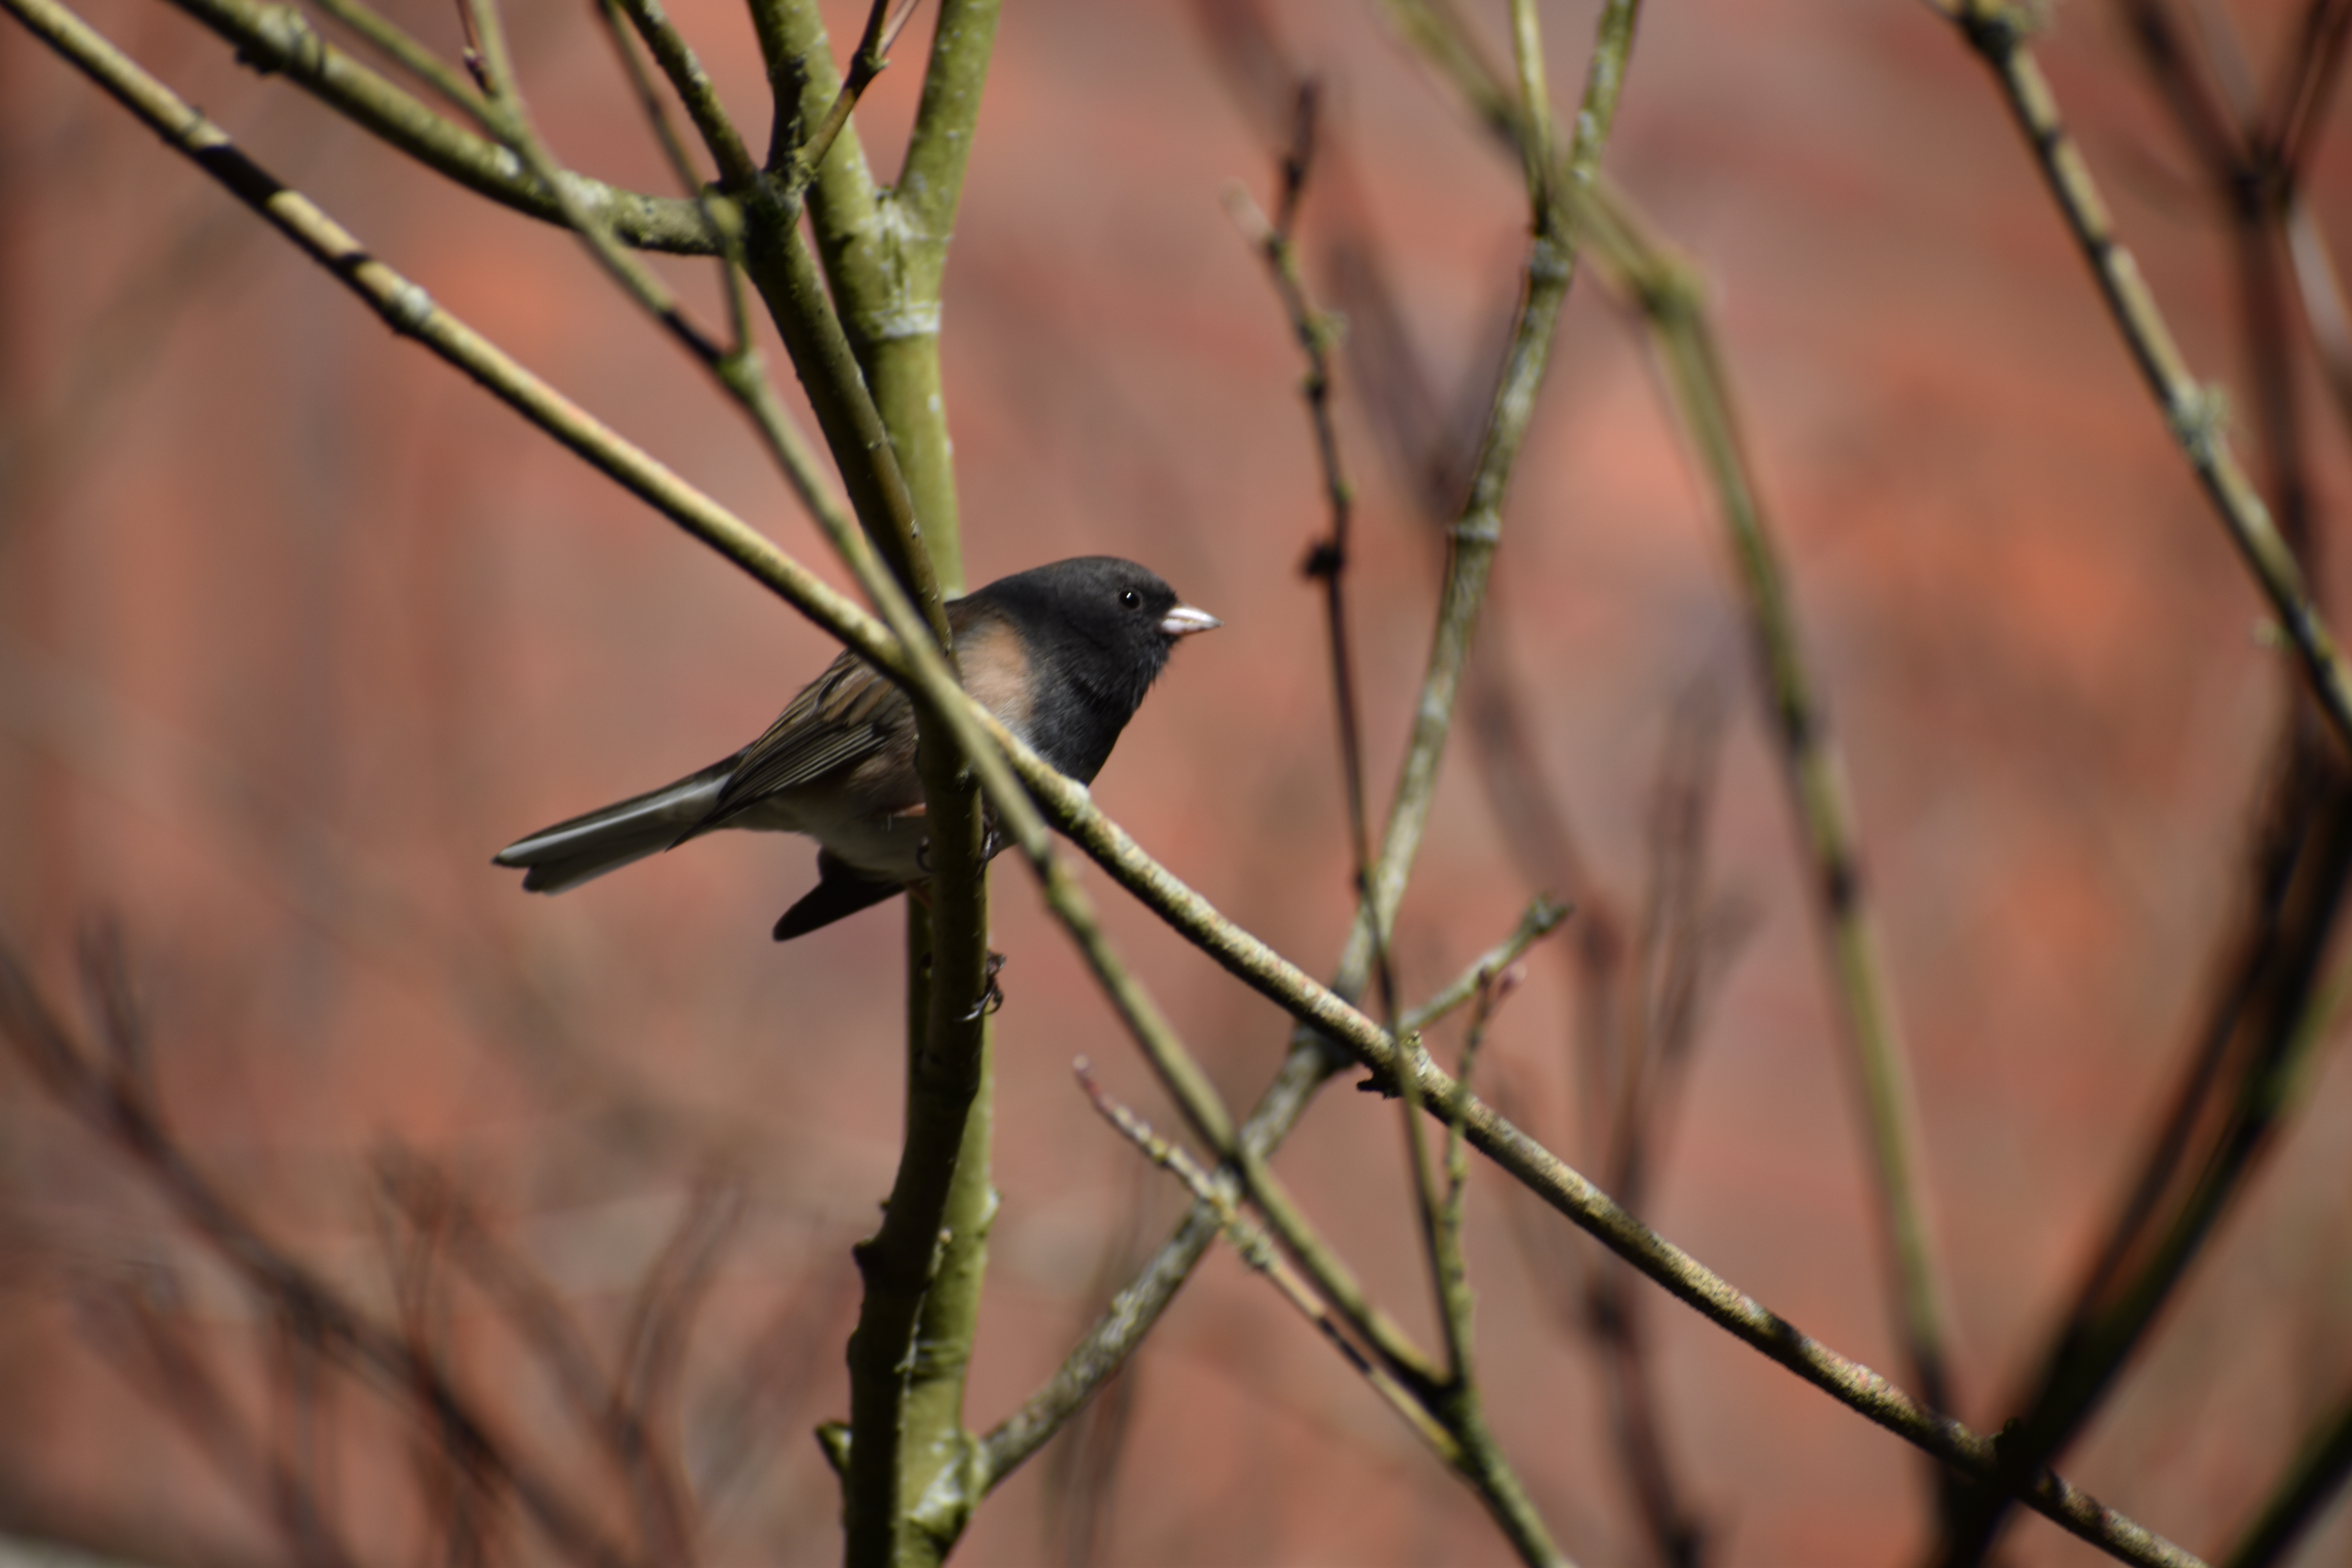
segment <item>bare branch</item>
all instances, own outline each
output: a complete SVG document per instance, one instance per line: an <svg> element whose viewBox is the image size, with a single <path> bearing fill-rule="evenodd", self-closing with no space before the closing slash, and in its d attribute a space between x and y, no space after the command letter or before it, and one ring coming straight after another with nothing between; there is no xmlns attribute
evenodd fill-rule
<svg viewBox="0 0 2352 1568"><path fill-rule="evenodd" d="M551 223L563 221L556 192L534 180L520 161L495 142L455 124L321 37L295 6L266 0L173 0L187 13L236 47L240 59L257 69L281 75L364 130L441 174L508 207ZM717 243L694 201L648 196L576 175L569 177L569 195L607 225L623 242L638 247L683 254L712 254Z"/></svg>
<svg viewBox="0 0 2352 1568"><path fill-rule="evenodd" d="M451 66L413 36L362 0L319 0L320 9L372 44L471 118L478 127L488 128L488 107L478 86L464 73Z"/></svg>
<svg viewBox="0 0 2352 1568"><path fill-rule="evenodd" d="M2092 270L2114 318L2179 444L2302 663L2309 688L2340 743L2352 747L2352 673L2312 595L2305 574L2240 465L2223 429L2217 396L2193 379L2132 254L2116 236L2111 218L2027 40L2031 24L2024 11L2001 0L1952 0L1940 7L1998 77L2018 125L2035 152L2054 200Z"/></svg>
<svg viewBox="0 0 2352 1568"><path fill-rule="evenodd" d="M1365 789L1360 708L1348 626L1345 576L1349 562L1354 492L1346 477L1334 416L1331 356L1339 333L1337 321L1313 304L1301 273L1294 232L1314 160L1319 93L1314 79L1302 77L1296 85L1293 137L1280 162L1277 216L1270 222L1238 184L1227 189L1227 208L1264 261L1307 367L1300 388L1307 407L1323 482L1329 532L1311 546L1302 570L1324 589L1326 624L1353 876L1360 902L1369 898L1372 857ZM1385 942L1375 931L1372 963L1383 1019L1392 1022L1398 1006L1395 981Z"/></svg>
<svg viewBox="0 0 2352 1568"><path fill-rule="evenodd" d="M133 1081L90 1054L48 1010L11 953L0 950L0 1034L34 1068L62 1106L131 1163L190 1229L274 1313L299 1325L320 1348L373 1378L389 1397L436 1432L453 1462L480 1483L514 1497L547 1539L568 1556L600 1568L637 1568L639 1560L608 1540L598 1527L497 1437L438 1366L414 1356L404 1338L381 1325L263 1234L197 1170L171 1135L158 1110ZM272 1495L287 1495L293 1483L272 1478Z"/></svg>
<svg viewBox="0 0 2352 1568"><path fill-rule="evenodd" d="M1949 1407L1942 1321L1944 1298L1920 1184L1917 1113L1886 971L1864 898L1857 828L1843 777L1843 759L1829 735L1824 706L1802 651L1792 597L1742 445L1726 374L1696 279L1651 237L1614 194L1601 186L1579 206L1587 237L1640 304L1651 326L1673 395L1715 494L1737 564L1766 699L1811 871L1818 914L1859 1082L1898 1324L1913 1377L1931 1406Z"/></svg>
<svg viewBox="0 0 2352 1568"><path fill-rule="evenodd" d="M624 10L680 99L718 169L721 187L732 192L747 188L759 178L761 170L725 109L700 62L657 0L607 0ZM700 184L680 169L689 193ZM673 143L669 149L674 166L682 166L683 163ZM665 121L656 114L655 122L669 143Z"/></svg>
<svg viewBox="0 0 2352 1568"><path fill-rule="evenodd" d="M5 7L322 260L404 332L430 343L597 464L745 565L896 678L915 681L954 722L980 726L981 719L939 664L814 579L764 540L593 422L452 320L293 193L285 190L231 149L223 136L50 0L5 0ZM1651 1233L1491 1110L1430 1068L1420 1085L1431 1105L1450 1113L1459 1100L1468 1141L1717 1321L1891 1429L1979 1475L1994 1473L1991 1444L1912 1402L1883 1380L1812 1342ZM1007 737L1002 737L1025 781L1087 847L1203 949L1387 1076L1398 1069L1393 1043L1369 1019L1230 923L1144 855L1067 783ZM2137 1561L2181 1563L2189 1559L2044 1473L2030 1482L2036 1506ZM1017 792L997 805L1053 888L1067 879L1019 811ZM969 751L984 773L994 753L983 743Z"/></svg>
<svg viewBox="0 0 2352 1568"><path fill-rule="evenodd" d="M643 1552L650 1562L690 1565L695 1559L690 1510L673 1457L660 1449L626 1384L602 1365L573 1316L539 1274L492 1236L464 1197L436 1172L412 1160L388 1165L382 1174L388 1197L420 1227L427 1226L513 1324L523 1342L553 1376L583 1429L596 1434L613 1467L635 1498Z"/></svg>
<svg viewBox="0 0 2352 1568"><path fill-rule="evenodd" d="M2223 1559L2224 1568L2271 1568L2282 1562L2352 1476L2352 1401L2346 1401L2324 1416L2307 1434L2289 1468Z"/></svg>
<svg viewBox="0 0 2352 1568"><path fill-rule="evenodd" d="M1459 1447L1404 1382L1350 1337L1341 1319L1293 1266L1285 1260L1262 1230L1244 1218L1227 1189L1180 1146L1156 1133L1144 1120L1102 1088L1083 1057L1074 1063L1074 1072L1097 1112L1152 1163L1178 1178L1197 1204L1212 1212L1229 1243L1245 1264L1268 1279L1277 1291L1450 1467L1461 1464Z"/></svg>

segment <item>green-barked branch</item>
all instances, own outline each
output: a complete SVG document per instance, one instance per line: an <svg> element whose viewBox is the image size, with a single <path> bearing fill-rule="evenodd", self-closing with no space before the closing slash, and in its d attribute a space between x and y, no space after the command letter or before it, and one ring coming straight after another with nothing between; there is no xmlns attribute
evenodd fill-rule
<svg viewBox="0 0 2352 1568"><path fill-rule="evenodd" d="M5 10L359 296L394 331L429 349L597 468L725 557L914 693L920 709L941 717L984 785L1007 833L1052 890L1076 892L1045 834L1049 817L1172 928L1301 1021L1356 1056L1378 1079L1390 1079L1401 1065L1389 1035L1331 989L1316 983L1165 870L1094 806L1087 793L1003 731L961 690L911 605L885 575L880 603L902 635L838 592L760 533L567 399L450 313L310 202L248 159L219 130L56 0L0 0ZM1870 1370L1816 1342L1637 1221L1591 1184L1432 1065L1419 1069L1423 1099L1441 1115L1460 1117L1469 1144L1710 1321L1880 1426L1980 1480L2003 1480L1993 1441L1923 1405ZM2045 1470L2014 1480L2029 1505L2126 1562L2184 1568L2199 1560Z"/></svg>

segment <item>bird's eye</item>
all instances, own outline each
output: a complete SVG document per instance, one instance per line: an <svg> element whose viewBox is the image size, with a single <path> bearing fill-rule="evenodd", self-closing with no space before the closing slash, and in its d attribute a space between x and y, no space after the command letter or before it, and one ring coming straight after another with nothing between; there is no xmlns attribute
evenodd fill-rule
<svg viewBox="0 0 2352 1568"><path fill-rule="evenodd" d="M1131 609L1139 608L1140 601L1139 594L1131 588L1121 593L1120 601L1125 607Z"/></svg>

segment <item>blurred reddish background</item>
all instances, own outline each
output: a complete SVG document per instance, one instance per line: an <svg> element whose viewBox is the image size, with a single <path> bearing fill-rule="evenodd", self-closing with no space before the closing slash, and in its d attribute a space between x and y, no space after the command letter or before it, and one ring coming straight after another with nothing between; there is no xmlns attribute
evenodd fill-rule
<svg viewBox="0 0 2352 1568"><path fill-rule="evenodd" d="M69 996L78 931L121 922L179 1131L208 1168L281 1236L377 1300L372 1161L399 1148L457 1176L601 1333L713 1157L744 1181L742 1237L699 1320L684 1391L689 1433L740 1387L746 1345L781 1323L764 1438L710 1521L713 1563L823 1563L838 1552L835 1487L808 1429L845 1412L851 1243L869 1226L896 1159L899 923L879 911L778 948L767 926L814 876L797 840L730 837L646 863L555 901L488 864L499 846L554 818L669 778L740 744L828 654L822 637L757 588L409 346L17 29L0 26L0 931ZM2000 1425L2187 1043L2189 1014L2225 926L2279 688L2261 612L2105 317L1988 77L1927 8L1895 0L1705 0L1644 18L1608 166L1707 271L1748 433L1848 763L1923 1111L1959 1415ZM973 583L1052 557L1108 551L1139 557L1225 619L1183 647L1097 786L1097 798L1173 869L1313 971L1328 965L1351 904L1318 599L1297 567L1324 526L1296 356L1257 262L1219 205L1239 178L1265 198L1266 152L1181 5L1022 0L1008 6L949 282L946 363ZM1495 631L1527 687L1549 784L1630 900L1640 887L1642 823L1677 693L1712 671L1736 698L1717 816L1720 879L1757 918L1701 1043L1652 1188L1663 1233L1827 1343L1895 1371L1852 1099L1717 524L1632 321L1580 279L1521 469L1498 562ZM1105 1563L1503 1562L1507 1552L1467 1494L1255 1278L1215 1255L1132 1373L1126 1442L1090 1542ZM275 1560L268 1521L109 1363L74 1281L169 1266L225 1356L260 1363L262 1339L238 1290L14 1064L0 1068L0 1521L160 1561ZM655 331L633 318L571 239L493 210L233 61L223 46L159 5L94 0L86 13L374 249L592 409L841 580L736 417ZM2325 1057L2306 1108L2064 1471L2147 1523L2216 1551L2278 1470L2303 1425L2352 1381L2352 1077ZM997 1100L1003 1193L971 1415L986 1424L1053 1368L1110 1286L1179 1211L1166 1184L1095 1120L1067 1070L1081 1052L1163 1127L1173 1119L1052 922L1010 863L996 877L995 943L1008 954ZM1924 1542L1924 1472L1905 1447L1643 1287L1661 1370L1667 1444L1727 1564L1885 1563ZM1513 174L1360 5L1282 8L1287 45L1328 87L1327 132L1350 163L1417 342L1441 375L1476 389L1516 274L1525 209ZM1493 1419L1560 1540L1581 1562L1637 1560L1640 1538L1611 1454L1591 1362L1489 1171L1475 1178L1471 1245ZM2117 216L2200 374L2239 382L2224 235L2111 15L2063 6L2043 47ZM1400 752L1435 593L1437 548L1351 383L1341 433L1363 498L1354 572L1372 780L1382 799ZM1282 1168L1381 1300L1425 1334L1430 1321L1391 1110L1342 1086L1315 1109ZM1418 995L1499 939L1532 890L1458 747L1398 929L1404 990ZM667 187L582 7L524 0L513 8L525 85L562 155L616 180ZM1098 877L1121 945L1232 1098L1246 1100L1279 1058L1284 1021ZM1488 1066L1544 1136L1574 1152L1569 967L1549 954L1499 1019ZM415 1555L398 1424L355 1391L340 1487L368 1562ZM1078 1555L1050 1454L983 1509L961 1549L971 1563ZM763 89L740 8L681 0L676 12L756 135ZM927 14L860 114L886 174L911 108ZM513 1345L468 1319L467 1375L548 1419ZM2311 415L2323 530L2352 497L2343 429ZM1592 8L1544 9L1557 89L1580 83ZM2321 147L2310 190L2326 225L2352 240L2340 134ZM2035 1519L2009 1538L2024 1563L2094 1555ZM391 14L454 51L453 16L417 0ZM2266 61L2294 12L2240 8ZM2342 1510L2305 1561L2346 1562ZM707 264L667 267L708 307Z"/></svg>

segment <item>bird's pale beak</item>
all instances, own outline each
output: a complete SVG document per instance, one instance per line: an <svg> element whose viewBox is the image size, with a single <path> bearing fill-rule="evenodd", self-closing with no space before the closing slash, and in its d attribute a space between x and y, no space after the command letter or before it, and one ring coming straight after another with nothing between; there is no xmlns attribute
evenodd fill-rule
<svg viewBox="0 0 2352 1568"><path fill-rule="evenodd" d="M1218 618L1198 608L1180 603L1167 613L1158 626L1164 636L1173 638L1217 628L1223 624Z"/></svg>

